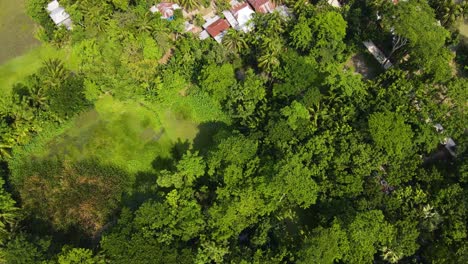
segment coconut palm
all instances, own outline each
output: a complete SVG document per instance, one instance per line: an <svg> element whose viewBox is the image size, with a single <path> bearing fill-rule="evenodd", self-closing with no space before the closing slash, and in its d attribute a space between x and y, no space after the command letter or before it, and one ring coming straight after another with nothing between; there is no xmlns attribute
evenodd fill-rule
<svg viewBox="0 0 468 264"><path fill-rule="evenodd" d="M41 72L44 84L45 84L53 88L54 88L60 85L67 77L67 71L64 66L61 60L59 59L48 59L43 63L42 72Z"/></svg>
<svg viewBox="0 0 468 264"><path fill-rule="evenodd" d="M223 38L223 44L229 49L238 52L243 49L247 48L247 45L243 32L232 29L229 29L227 33Z"/></svg>
<svg viewBox="0 0 468 264"><path fill-rule="evenodd" d="M84 19L86 26L86 28L90 28L94 29L98 32L102 32L106 26L110 17L112 10L108 4L104 2L104 3L97 4L92 1L85 0L79 5L82 9L82 13L84 14Z"/></svg>
<svg viewBox="0 0 468 264"><path fill-rule="evenodd" d="M47 96L44 88L39 86L32 86L34 87L29 87L28 92L29 90L29 100L32 106L35 107L42 109L46 109L48 106L48 96Z"/></svg>
<svg viewBox="0 0 468 264"><path fill-rule="evenodd" d="M10 151L13 146L9 144L0 143L0 157L4 158L2 159L9 158L11 157L10 152Z"/></svg>
<svg viewBox="0 0 468 264"><path fill-rule="evenodd" d="M155 21L155 17L154 15L149 13L145 13L145 14L139 17L138 19L138 23L136 23L137 27L137 32L140 33L146 33L151 34L154 30Z"/></svg>
<svg viewBox="0 0 468 264"><path fill-rule="evenodd" d="M382 250L382 256L384 260L389 262L392 263L397 263L402 257L402 255L387 247L383 247Z"/></svg>
<svg viewBox="0 0 468 264"><path fill-rule="evenodd" d="M266 53L258 58L258 66L266 72L270 73L279 66L280 62L276 54L272 53Z"/></svg>
<svg viewBox="0 0 468 264"><path fill-rule="evenodd" d="M184 7L184 8L188 10L192 10L199 7L200 5L199 1L195 0L179 0L180 5Z"/></svg>

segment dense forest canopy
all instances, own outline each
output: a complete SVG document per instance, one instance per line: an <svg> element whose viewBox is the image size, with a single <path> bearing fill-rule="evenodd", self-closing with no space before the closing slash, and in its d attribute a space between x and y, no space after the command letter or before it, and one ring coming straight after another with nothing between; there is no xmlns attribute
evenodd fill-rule
<svg viewBox="0 0 468 264"><path fill-rule="evenodd" d="M228 18L222 11L233 8L229 0L176 0L182 9L173 9L170 17L150 10L156 2L144 0L64 0L58 1L70 17L73 27L56 26L46 10L49 0L27 0L27 12L39 26L37 38L57 51L57 56L43 61L38 70L10 87L0 87L4 92L0 103L0 263L468 263L467 215L468 199L467 127L468 83L468 39L457 30L456 24L467 17L467 1L433 0L248 1L253 9L248 30L226 29L219 44L211 37L201 40L198 34L210 13ZM386 57L381 66L362 43L371 40ZM264 13L256 6L260 2L279 7Z"/></svg>

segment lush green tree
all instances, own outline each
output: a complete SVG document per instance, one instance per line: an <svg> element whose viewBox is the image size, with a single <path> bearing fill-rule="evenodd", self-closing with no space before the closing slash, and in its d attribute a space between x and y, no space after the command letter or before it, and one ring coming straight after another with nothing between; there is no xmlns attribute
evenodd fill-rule
<svg viewBox="0 0 468 264"><path fill-rule="evenodd" d="M7 263L19 264L34 263L40 263L46 259L46 254L48 249L50 245L50 240L46 239L40 239L28 236L22 233L20 233L7 243L5 247L0 249L0 261Z"/></svg>
<svg viewBox="0 0 468 264"><path fill-rule="evenodd" d="M410 126L406 124L404 117L396 113L388 112L379 112L371 115L369 119L369 130L373 140L374 140L376 147L386 152L390 158L403 158L410 154L413 146L413 133Z"/></svg>
<svg viewBox="0 0 468 264"><path fill-rule="evenodd" d="M93 257L93 253L91 250L82 248L69 248L66 247L62 248L62 253L58 255L58 261L56 261L60 264L92 264L105 263L104 260L97 257Z"/></svg>
<svg viewBox="0 0 468 264"><path fill-rule="evenodd" d="M241 52L247 48L248 47L243 33L244 32L233 29L229 29L225 36L223 38L222 43L229 49L234 51L235 52Z"/></svg>
<svg viewBox="0 0 468 264"><path fill-rule="evenodd" d="M347 253L353 245L349 243L346 232L341 227L339 223L335 222L328 228L319 227L313 230L305 242L305 246L300 255L300 261L297 263L334 263L342 259Z"/></svg>
<svg viewBox="0 0 468 264"><path fill-rule="evenodd" d="M433 77L436 80L445 80L452 74L448 64L453 56L445 46L445 42L449 36L449 32L439 25L434 16L434 12L427 3L426 1L405 1L395 6L388 15L384 16L383 21L384 25L396 35L408 39L409 62L412 64L416 71L421 70Z"/></svg>
<svg viewBox="0 0 468 264"><path fill-rule="evenodd" d="M384 216L380 210L372 210L370 211L357 214L348 227L348 240L350 245L351 245L348 252L344 254L343 261L350 263L360 263L372 261L374 254L376 254L380 248L388 244L393 238L395 234L394 228L387 222L385 220Z"/></svg>
<svg viewBox="0 0 468 264"><path fill-rule="evenodd" d="M227 99L230 92L236 84L235 74L233 66L230 64L224 64L220 66L215 64L213 64L204 67L201 72L200 79L199 78L201 89L209 92L213 98L221 103Z"/></svg>
<svg viewBox="0 0 468 264"><path fill-rule="evenodd" d="M255 128L265 114L266 92L264 84L265 82L263 78L256 76L252 70L248 70L244 81L240 84L233 86L230 90L229 97L227 101L226 106L232 117L239 120L242 125L252 128Z"/></svg>

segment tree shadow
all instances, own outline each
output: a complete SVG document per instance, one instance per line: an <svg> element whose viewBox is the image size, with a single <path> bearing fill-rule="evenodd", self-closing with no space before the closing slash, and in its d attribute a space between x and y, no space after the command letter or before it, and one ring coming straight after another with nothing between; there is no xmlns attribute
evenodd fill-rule
<svg viewBox="0 0 468 264"><path fill-rule="evenodd" d="M215 144L215 137L223 137L221 132L229 129L229 126L223 122L217 121L215 122L206 122L199 125L198 128L199 131L193 142L193 150L197 151L201 154L206 154L209 150L213 148Z"/></svg>
<svg viewBox="0 0 468 264"><path fill-rule="evenodd" d="M135 180L132 187L132 192L128 193L125 193L122 199L122 204L127 207L133 210L137 209L139 206L149 199L157 197L157 193L154 187L156 185L157 177L157 173L151 172L138 172L135 177Z"/></svg>

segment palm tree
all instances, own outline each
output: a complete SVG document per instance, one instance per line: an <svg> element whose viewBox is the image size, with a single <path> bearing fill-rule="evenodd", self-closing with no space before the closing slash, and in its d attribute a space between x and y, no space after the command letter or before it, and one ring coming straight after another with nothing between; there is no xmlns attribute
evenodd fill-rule
<svg viewBox="0 0 468 264"><path fill-rule="evenodd" d="M0 245L4 245L4 242L9 239L17 224L21 217L21 214L18 207L14 206L16 202L12 199L10 194L3 190L4 180L0 178Z"/></svg>
<svg viewBox="0 0 468 264"><path fill-rule="evenodd" d="M106 3L97 4L92 1L86 0L79 4L81 8L82 6L82 11L84 15L84 20L87 28L95 29L99 32L103 31L109 20L112 10L108 4Z"/></svg>
<svg viewBox="0 0 468 264"><path fill-rule="evenodd" d="M229 29L227 33L223 38L223 44L229 49L238 52L243 49L247 48L247 44L245 40L242 32L233 29Z"/></svg>
<svg viewBox="0 0 468 264"><path fill-rule="evenodd" d="M137 25L137 32L140 33L146 33L151 34L154 30L155 21L154 20L155 16L154 15L149 13L145 13L144 15L139 17Z"/></svg>
<svg viewBox="0 0 468 264"><path fill-rule="evenodd" d="M2 159L11 158L10 151L13 146L8 144L0 143L0 157L4 158Z"/></svg>
<svg viewBox="0 0 468 264"><path fill-rule="evenodd" d="M42 72L43 82L53 88L59 86L67 77L67 71L64 66L61 60L59 59L48 59L43 63Z"/></svg>
<svg viewBox="0 0 468 264"><path fill-rule="evenodd" d="M402 257L402 255L387 247L384 247L380 250L382 250L382 256L384 260L389 262L392 263L397 263Z"/></svg>
<svg viewBox="0 0 468 264"><path fill-rule="evenodd" d="M31 86L33 87L28 87L29 95L29 100L32 106L35 107L42 109L46 109L48 106L48 98L47 96L44 88L39 86Z"/></svg>
<svg viewBox="0 0 468 264"><path fill-rule="evenodd" d="M179 0L180 5L184 7L184 8L188 10L192 10L199 7L200 6L199 1L195 0Z"/></svg>
<svg viewBox="0 0 468 264"><path fill-rule="evenodd" d="M270 73L279 66L280 62L275 53L266 53L258 58L258 66L266 72Z"/></svg>

